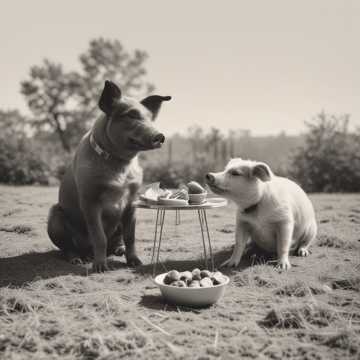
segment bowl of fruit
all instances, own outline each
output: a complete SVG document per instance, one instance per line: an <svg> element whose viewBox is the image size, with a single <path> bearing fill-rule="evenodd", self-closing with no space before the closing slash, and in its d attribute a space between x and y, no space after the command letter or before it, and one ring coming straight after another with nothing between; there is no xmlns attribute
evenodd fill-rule
<svg viewBox="0 0 360 360"><path fill-rule="evenodd" d="M215 303L221 298L222 298L230 279L219 271L213 272L206 270L195 269L191 271L178 272L176 269L156 276L154 280L155 283L159 288L165 301L176 305L180 305L192 307L200 307L209 306Z"/></svg>
<svg viewBox="0 0 360 360"><path fill-rule="evenodd" d="M205 203L207 198L207 192L200 184L195 181L190 181L187 185L189 200L189 204L198 205Z"/></svg>

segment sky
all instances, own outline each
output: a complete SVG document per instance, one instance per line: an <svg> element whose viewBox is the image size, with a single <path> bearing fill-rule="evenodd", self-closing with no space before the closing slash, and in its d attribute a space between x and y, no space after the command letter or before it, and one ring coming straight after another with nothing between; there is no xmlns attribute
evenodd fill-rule
<svg viewBox="0 0 360 360"><path fill-rule="evenodd" d="M360 0L310 0L294 1L282 0L260 1L226 0L222 1L204 0L168 1L164 0L92 1L1 0L0 33L1 54L0 75L2 86L0 93L0 109L19 108L22 112L27 113L25 101L20 93L20 82L26 78L31 66L42 62L44 57L62 63L67 71L79 69L78 55L87 49L89 40L100 36L120 40L129 51L139 48L149 53L147 80L155 84L157 94L172 95L174 100L164 105L158 120L158 128L165 133L183 132L190 126L198 125L207 129L214 126L226 133L231 129L248 129L256 135L275 134L284 131L290 135L305 131L304 123L323 110L336 114L350 113L352 126L360 126Z"/></svg>

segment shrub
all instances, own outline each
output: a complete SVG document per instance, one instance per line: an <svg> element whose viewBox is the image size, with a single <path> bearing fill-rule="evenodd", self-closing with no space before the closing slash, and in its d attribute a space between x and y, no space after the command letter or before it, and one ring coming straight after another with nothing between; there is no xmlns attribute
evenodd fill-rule
<svg viewBox="0 0 360 360"><path fill-rule="evenodd" d="M47 185L49 182L49 177L50 175L48 166L39 156L35 150L34 145L31 140L24 137L19 139L8 137L2 137L0 140L0 182L2 183L19 185L34 184L34 183Z"/></svg>
<svg viewBox="0 0 360 360"><path fill-rule="evenodd" d="M169 164L168 163L162 164L143 164L144 172L144 183L150 183L160 181L162 186L170 188L178 188L181 184L185 184L190 181L194 180L202 184L204 184L205 177L206 173L210 171L213 167L212 163L204 158L198 160L196 164L185 163L178 163L180 162Z"/></svg>
<svg viewBox="0 0 360 360"><path fill-rule="evenodd" d="M347 115L341 116L331 116L325 113L320 113L312 123L307 123L308 131L305 137L305 145L297 150L292 159L290 173L308 192L355 192L360 191L360 134L349 132L348 128L349 118Z"/></svg>

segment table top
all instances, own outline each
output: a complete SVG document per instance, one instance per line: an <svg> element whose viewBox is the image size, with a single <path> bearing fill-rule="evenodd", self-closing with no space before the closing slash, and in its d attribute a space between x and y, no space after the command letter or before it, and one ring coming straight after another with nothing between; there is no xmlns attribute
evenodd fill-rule
<svg viewBox="0 0 360 360"><path fill-rule="evenodd" d="M192 204L185 205L181 206L179 206L156 204L147 203L141 200L140 200L135 203L136 207L145 209L149 209L174 210L190 210L211 209L218 208L226 206L229 202L225 199L220 197L215 197L211 198L208 198L206 202L198 205Z"/></svg>

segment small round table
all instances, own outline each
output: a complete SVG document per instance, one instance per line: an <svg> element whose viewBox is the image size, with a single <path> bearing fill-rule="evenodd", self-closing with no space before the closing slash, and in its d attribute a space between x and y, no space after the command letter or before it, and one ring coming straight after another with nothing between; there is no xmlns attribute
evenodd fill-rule
<svg viewBox="0 0 360 360"><path fill-rule="evenodd" d="M223 207L227 205L227 199L216 197L213 198L208 198L205 203L198 205L194 205L190 204L185 206L168 206L157 204L151 204L143 201L139 201L135 204L138 208L156 210L156 218L151 263L153 266L153 276L156 276L156 270L159 260L162 239L163 237L164 223L166 211L176 211L176 225L180 225L180 211L197 211L202 238L205 266L208 270L208 262L206 241L207 241L211 264L211 270L214 271L214 261L206 211L207 210Z"/></svg>

